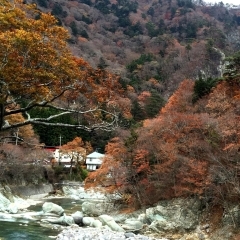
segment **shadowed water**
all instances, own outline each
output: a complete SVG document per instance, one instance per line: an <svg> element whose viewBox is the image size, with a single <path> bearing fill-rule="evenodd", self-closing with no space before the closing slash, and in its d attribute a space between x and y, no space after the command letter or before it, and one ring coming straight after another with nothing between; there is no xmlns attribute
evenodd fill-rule
<svg viewBox="0 0 240 240"><path fill-rule="evenodd" d="M59 230L46 228L41 226L37 223L29 222L31 223L26 224L18 222L13 222L1 221L0 224L0 239L13 240L18 240L22 239L27 240L38 240L51 239L59 233Z"/></svg>

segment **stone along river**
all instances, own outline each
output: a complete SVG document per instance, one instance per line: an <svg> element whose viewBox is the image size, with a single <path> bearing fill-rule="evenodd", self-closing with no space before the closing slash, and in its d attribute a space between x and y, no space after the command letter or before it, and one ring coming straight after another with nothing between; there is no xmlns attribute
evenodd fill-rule
<svg viewBox="0 0 240 240"><path fill-rule="evenodd" d="M67 215L80 210L82 201L78 200L74 200L69 198L53 198L49 199L46 199L42 202L36 205L30 206L27 210L26 214L21 218L13 218L9 215L10 216L0 216L0 240L22 240L20 239L29 240L40 240L55 239L59 232L63 229L61 226L45 223L41 221L42 216L41 215L42 207L43 203L47 201L55 203L63 207ZM32 220L31 213L39 213L39 218L37 215L38 220Z"/></svg>

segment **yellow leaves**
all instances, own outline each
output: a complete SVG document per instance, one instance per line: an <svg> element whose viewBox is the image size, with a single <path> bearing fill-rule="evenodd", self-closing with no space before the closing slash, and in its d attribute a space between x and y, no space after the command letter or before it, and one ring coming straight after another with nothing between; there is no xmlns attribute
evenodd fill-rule
<svg viewBox="0 0 240 240"><path fill-rule="evenodd" d="M21 51L26 54L28 52L26 51L32 50L31 48L36 46L39 42L40 40L41 42L41 37L37 34L32 33L24 30L23 29L19 29L14 32L14 36L12 38L12 43L17 47L19 52L21 53Z"/></svg>
<svg viewBox="0 0 240 240"><path fill-rule="evenodd" d="M52 15L49 13L41 13L41 17L40 20L37 21L37 23L39 23L41 25L45 24L47 25L51 25L49 24L54 25L57 23L57 19Z"/></svg>
<svg viewBox="0 0 240 240"><path fill-rule="evenodd" d="M98 111L94 117L93 111L87 111L101 106L106 110L110 112L105 103L109 101L113 101L120 92L120 85L117 77L109 73L105 70L94 70L85 60L74 57L67 45L68 33L64 28L56 25L57 22L55 18L49 14L41 13L31 5L22 3L21 1L15 1L16 5L13 6L11 2L2 0L0 7L0 73L6 87L0 97L3 102L4 108L8 108L9 104L6 100L6 96L11 95L18 105L19 111L26 111L19 105L26 101L26 106L36 107L31 104L51 104L56 107L68 102L64 107L67 107L62 111L67 111L74 101L76 104L71 111L81 111L80 114L84 115L84 120L89 122L89 125L99 124L104 120L113 121L113 115L102 114ZM128 110L128 104L123 101L124 108Z"/></svg>
<svg viewBox="0 0 240 240"><path fill-rule="evenodd" d="M26 125L28 126L23 126L18 129L16 129L18 136L22 138L24 137L25 138L33 137L34 135L34 131L31 125ZM25 121L25 120L22 114L20 113L16 114L6 117L8 118L5 119L9 122L10 126L11 124L20 123L24 121Z"/></svg>
<svg viewBox="0 0 240 240"><path fill-rule="evenodd" d="M39 20L34 19L37 10L27 4L22 5L19 0L17 5L13 8L11 4L4 1L5 7L0 6L0 18L3 20L0 24L0 38L1 42L0 51L0 61L5 62L2 66L4 67L1 71L2 76L5 80L10 92L14 91L16 94L30 96L38 100L59 94L62 90L63 84L70 84L73 79L77 79L79 75L76 63L73 59L69 49L67 47L66 40L68 35L66 30L56 25L56 19L49 14L42 13ZM5 9L12 9L11 11L5 11ZM69 81L64 81L67 79L72 79ZM51 91L52 95L49 94Z"/></svg>

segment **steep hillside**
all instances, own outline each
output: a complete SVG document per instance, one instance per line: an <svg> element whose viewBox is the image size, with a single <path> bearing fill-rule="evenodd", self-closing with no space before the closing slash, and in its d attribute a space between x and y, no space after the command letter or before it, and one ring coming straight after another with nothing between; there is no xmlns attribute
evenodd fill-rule
<svg viewBox="0 0 240 240"><path fill-rule="evenodd" d="M239 210L240 188L240 167L239 163L240 153L240 52L229 59L228 71L221 80L217 82L202 80L193 81L187 80L182 81L178 88L170 98L157 117L143 121L142 127L137 128L128 135L119 135L110 141L106 147L106 158L98 171L89 174L85 182L85 187L104 186L110 191L116 190L120 193L124 202L131 206L138 207L152 205L162 200L170 200L180 197L186 200L190 198L201 200L201 209L206 213L201 222L210 226L208 233L216 235L211 237L175 238L179 239L227 239L235 240L239 239L240 214ZM230 228L234 229L234 234L227 236L223 232L231 232ZM193 95L198 96L193 103Z"/></svg>
<svg viewBox="0 0 240 240"><path fill-rule="evenodd" d="M106 69L121 76L120 82L125 91L126 102L122 104L128 105L132 116L127 118L124 116L120 117L120 124L122 128L129 128L139 121L155 117L178 86L185 79L214 78L222 76L223 59L240 49L240 9L229 9L221 3L210 6L202 1L182 0L142 0L138 1L128 0L84 0L72 1L62 0L58 1L48 0L27 0L26 3L35 2L40 10L54 15L58 20L58 24L68 29L69 33L68 43L74 55L82 57L95 68ZM85 140L98 141L99 133L88 134ZM102 151L110 136L102 133L100 139L104 139L101 145Z"/></svg>
<svg viewBox="0 0 240 240"><path fill-rule="evenodd" d="M134 1L120 0L86 0L70 1L34 0L43 11L49 11L59 19L59 23L68 29L71 35L69 44L74 54L83 57L93 66L106 67L112 71L121 75L124 83L133 86L138 94L145 90L157 91L166 99L184 78L196 78L202 69L209 76L219 76L218 66L222 56L218 49L228 54L240 49L239 42L240 37L239 32L240 18L238 10L227 9L223 4L208 6L202 2L198 4L190 0L147 0ZM139 58L144 54L150 54L149 58ZM152 77L157 81L149 81Z"/></svg>

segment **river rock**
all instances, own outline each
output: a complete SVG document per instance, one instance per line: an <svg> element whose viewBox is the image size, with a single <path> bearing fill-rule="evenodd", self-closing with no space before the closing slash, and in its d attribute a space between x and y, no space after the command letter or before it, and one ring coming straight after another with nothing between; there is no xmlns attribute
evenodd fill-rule
<svg viewBox="0 0 240 240"><path fill-rule="evenodd" d="M64 216L59 217L61 218L54 218L42 219L43 222L47 222L51 223L58 224L66 226L69 226L75 224L73 217L64 215Z"/></svg>
<svg viewBox="0 0 240 240"><path fill-rule="evenodd" d="M10 205L9 203L8 209L7 209L9 213L14 214L18 213L18 208L16 204L15 203L11 203Z"/></svg>
<svg viewBox="0 0 240 240"><path fill-rule="evenodd" d="M71 226L69 225L75 224L74 220L72 216L67 216L65 215L61 217L60 216L61 222L62 225L66 225Z"/></svg>
<svg viewBox="0 0 240 240"><path fill-rule="evenodd" d="M93 227L97 228L101 228L102 226L102 222L98 220L94 220L91 224L90 226Z"/></svg>
<svg viewBox="0 0 240 240"><path fill-rule="evenodd" d="M97 228L101 228L102 226L102 222L98 220L91 217L83 217L82 221L84 226L88 226Z"/></svg>
<svg viewBox="0 0 240 240"><path fill-rule="evenodd" d="M5 211L6 211L11 202L9 201L10 200L5 197L5 195L4 197L2 193L0 193L0 211L4 212Z"/></svg>
<svg viewBox="0 0 240 240"><path fill-rule="evenodd" d="M143 227L143 223L141 221L134 219L129 219L125 220L124 224L121 225L124 230L133 231L138 231L142 229Z"/></svg>
<svg viewBox="0 0 240 240"><path fill-rule="evenodd" d="M75 223L79 225L80 225L84 222L82 221L83 219L83 213L79 211L76 212L71 215L73 218Z"/></svg>
<svg viewBox="0 0 240 240"><path fill-rule="evenodd" d="M158 232L162 231L160 232L172 231L176 230L176 226L175 226L174 222L169 222L164 219L160 220L156 220L152 222L149 226L149 228L153 230L154 231Z"/></svg>
<svg viewBox="0 0 240 240"><path fill-rule="evenodd" d="M62 216L64 213L64 209L60 206L51 202L45 202L42 207L43 212L46 213L54 213L60 216Z"/></svg>
<svg viewBox="0 0 240 240"><path fill-rule="evenodd" d="M103 225L107 225L109 227L114 231L121 232L125 232L125 230L119 225L118 225L112 217L107 215L101 215L100 214L99 219L103 224Z"/></svg>
<svg viewBox="0 0 240 240"><path fill-rule="evenodd" d="M94 221L95 219L92 217L83 217L82 222L84 226L91 226L91 225Z"/></svg>
<svg viewBox="0 0 240 240"><path fill-rule="evenodd" d="M90 216L91 216L95 217L106 213L112 210L113 210L113 205L112 203L100 202L83 202L82 205L82 211L85 215Z"/></svg>
<svg viewBox="0 0 240 240"><path fill-rule="evenodd" d="M64 185L62 188L63 191L65 196L68 196L72 198L77 200L80 199L93 199L106 200L107 198L107 197L104 193L97 190L97 188L92 190L85 190L84 187L79 186L78 188L74 188L71 186Z"/></svg>

